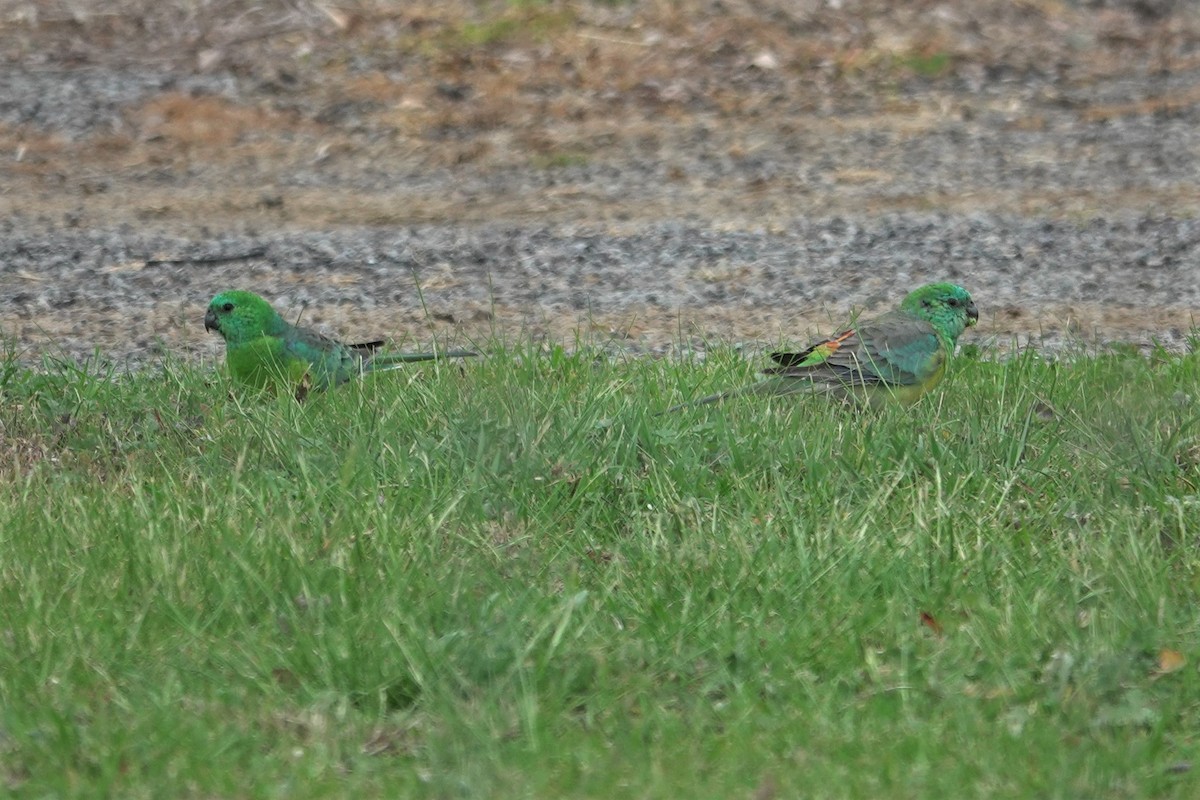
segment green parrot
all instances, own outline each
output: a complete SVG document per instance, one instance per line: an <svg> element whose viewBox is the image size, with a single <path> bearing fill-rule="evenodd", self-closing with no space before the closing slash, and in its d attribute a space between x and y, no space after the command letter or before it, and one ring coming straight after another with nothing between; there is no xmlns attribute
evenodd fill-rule
<svg viewBox="0 0 1200 800"><path fill-rule="evenodd" d="M259 389L272 388L277 379L296 389L298 398L303 399L309 388L325 389L366 373L393 369L408 363L444 358L468 357L478 355L471 351L453 350L436 353L417 353L375 354L384 342L380 340L358 344L344 344L311 330L288 323L261 297L248 291L232 290L219 293L210 302L204 320L205 329L219 333L225 339L228 368L231 376L240 383Z"/></svg>
<svg viewBox="0 0 1200 800"><path fill-rule="evenodd" d="M910 405L941 381L960 334L978 321L978 311L969 293L960 286L944 282L925 285L908 294L897 309L870 320L859 321L835 335L798 352L776 352L770 356L777 364L762 371L770 377L756 384L669 408L668 412L744 394L783 395L797 393L822 394L849 401L880 405L891 400Z"/></svg>

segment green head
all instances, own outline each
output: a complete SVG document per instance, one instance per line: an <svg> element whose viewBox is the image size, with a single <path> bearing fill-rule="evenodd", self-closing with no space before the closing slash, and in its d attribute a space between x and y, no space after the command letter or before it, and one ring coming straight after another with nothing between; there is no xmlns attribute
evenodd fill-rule
<svg viewBox="0 0 1200 800"><path fill-rule="evenodd" d="M267 335L280 335L285 323L266 300L251 292L235 290L218 293L210 302L204 320L205 329L218 332L224 339L227 345L235 345L254 340Z"/></svg>
<svg viewBox="0 0 1200 800"><path fill-rule="evenodd" d="M953 345L966 328L978 322L978 311L969 293L963 288L954 284L941 282L925 285L913 291L905 297L900 306L901 310L927 320L936 330L939 336Z"/></svg>

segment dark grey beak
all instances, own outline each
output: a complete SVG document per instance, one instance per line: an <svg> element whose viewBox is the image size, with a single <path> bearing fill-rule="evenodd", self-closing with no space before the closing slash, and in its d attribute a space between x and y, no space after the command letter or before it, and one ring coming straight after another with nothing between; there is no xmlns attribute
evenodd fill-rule
<svg viewBox="0 0 1200 800"><path fill-rule="evenodd" d="M206 313L204 320L204 327L206 331L215 331L220 332L218 317L213 309L209 308Z"/></svg>
<svg viewBox="0 0 1200 800"><path fill-rule="evenodd" d="M979 316L977 308L974 302L970 301L967 306L966 311L968 322L968 326L976 324Z"/></svg>

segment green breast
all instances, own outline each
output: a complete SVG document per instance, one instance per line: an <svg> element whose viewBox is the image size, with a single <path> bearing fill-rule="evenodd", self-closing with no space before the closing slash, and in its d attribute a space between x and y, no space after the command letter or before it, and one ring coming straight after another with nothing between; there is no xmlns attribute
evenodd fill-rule
<svg viewBox="0 0 1200 800"><path fill-rule="evenodd" d="M307 364L298 359L288 357L281 340L274 337L265 336L227 348L227 364L231 376L240 383L258 389L272 388L278 383L284 383L290 388L299 382L308 370Z"/></svg>

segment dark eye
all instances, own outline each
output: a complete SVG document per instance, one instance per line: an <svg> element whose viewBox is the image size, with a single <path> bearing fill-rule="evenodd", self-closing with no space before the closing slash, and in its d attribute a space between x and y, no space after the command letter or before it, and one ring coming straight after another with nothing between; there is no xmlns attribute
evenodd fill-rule
<svg viewBox="0 0 1200 800"><path fill-rule="evenodd" d="M230 312L235 308L234 303L230 302L226 302L221 308L223 312Z"/></svg>
<svg viewBox="0 0 1200 800"><path fill-rule="evenodd" d="M956 298L957 297L953 297L948 300L948 304L952 307L958 307L961 303L960 299Z"/></svg>

